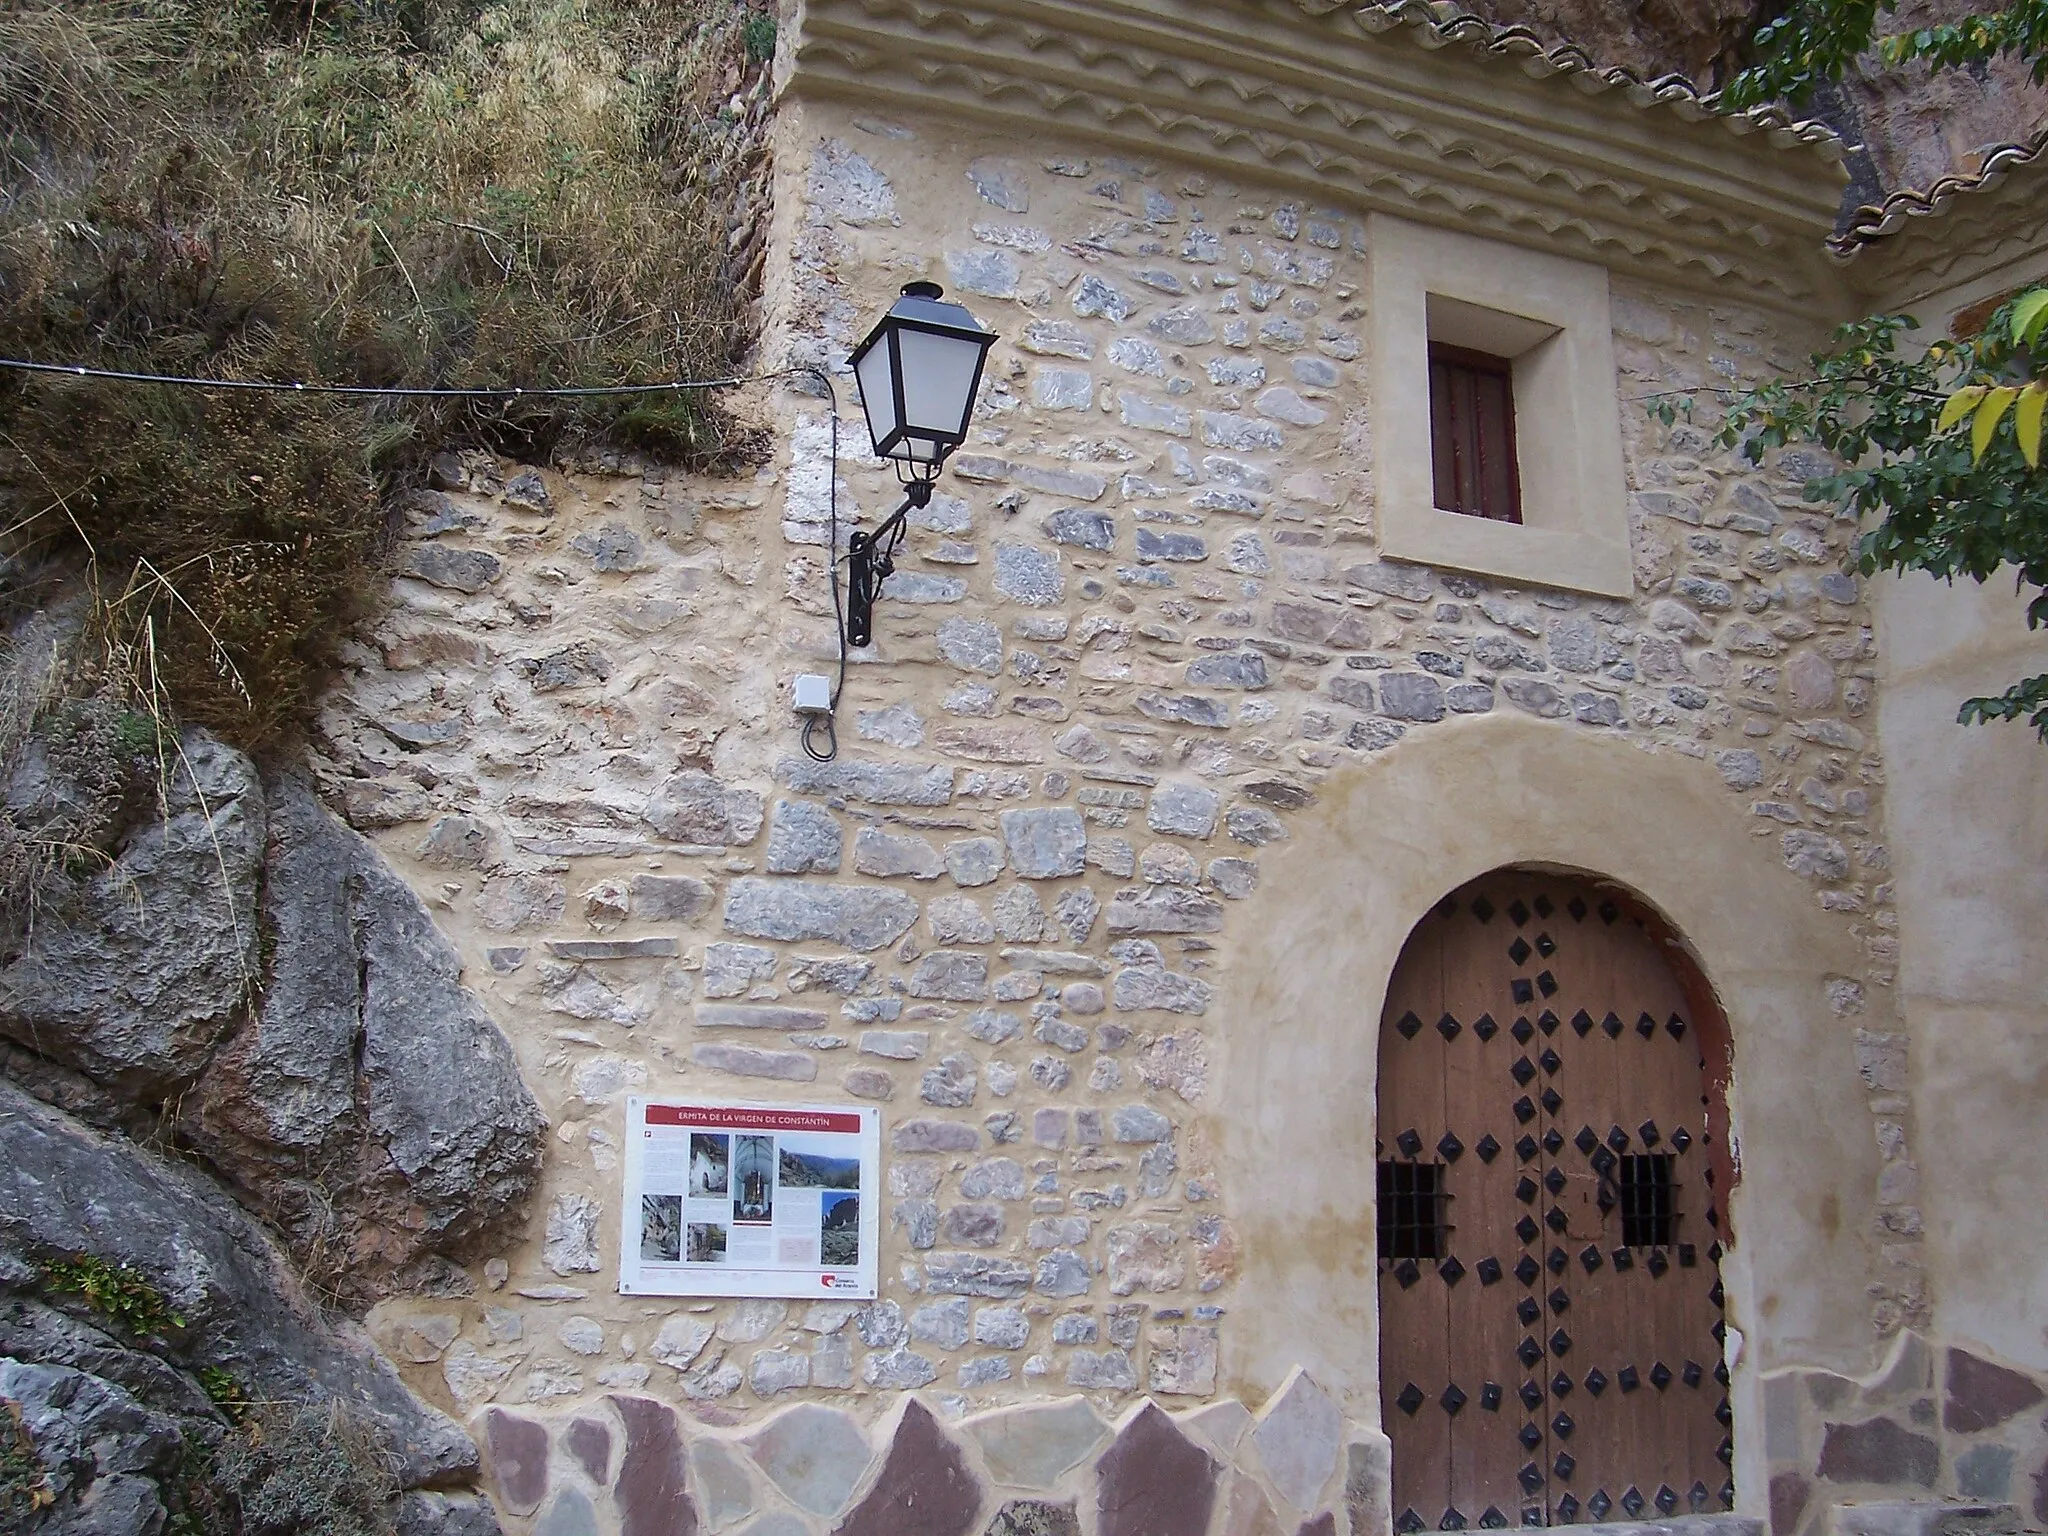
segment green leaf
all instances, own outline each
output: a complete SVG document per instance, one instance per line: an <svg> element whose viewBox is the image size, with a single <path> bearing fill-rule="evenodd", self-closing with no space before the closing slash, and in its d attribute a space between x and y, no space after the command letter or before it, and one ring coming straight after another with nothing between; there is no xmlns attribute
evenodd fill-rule
<svg viewBox="0 0 2048 1536"><path fill-rule="evenodd" d="M2001 419L2017 398L2020 391L2018 387L2009 385L1992 388L1984 397L1973 419L1971 437L1973 461L1982 458Z"/></svg>
<svg viewBox="0 0 2048 1536"><path fill-rule="evenodd" d="M2031 345L2039 336L2044 326L2048 326L2048 288L2040 288L2023 295L2013 306L2011 332L2013 343L2020 346Z"/></svg>
<svg viewBox="0 0 2048 1536"><path fill-rule="evenodd" d="M2048 409L2048 386L2038 379L2029 383L2022 392L2014 412L2014 430L2022 454L2030 468L2039 468L2044 409ZM2044 299L2048 299L2048 293L2043 293Z"/></svg>

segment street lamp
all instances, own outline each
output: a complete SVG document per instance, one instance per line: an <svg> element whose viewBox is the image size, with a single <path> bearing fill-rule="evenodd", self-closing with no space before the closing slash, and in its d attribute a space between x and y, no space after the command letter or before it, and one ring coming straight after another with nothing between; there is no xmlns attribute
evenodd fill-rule
<svg viewBox="0 0 2048 1536"><path fill-rule="evenodd" d="M850 356L875 454L892 462L905 491L905 501L871 534L854 532L848 542L849 579L846 642L859 648L872 639L872 609L881 585L893 571L893 554L902 540L908 511L929 505L935 479L945 459L963 442L987 352L998 337L980 326L962 305L945 301L939 284L916 280L903 286L900 298Z"/></svg>

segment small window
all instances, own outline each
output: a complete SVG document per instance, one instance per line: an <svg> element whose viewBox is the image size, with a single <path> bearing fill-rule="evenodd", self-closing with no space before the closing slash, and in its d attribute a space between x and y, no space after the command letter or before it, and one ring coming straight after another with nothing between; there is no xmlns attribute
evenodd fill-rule
<svg viewBox="0 0 2048 1536"><path fill-rule="evenodd" d="M1419 1259L1436 1260L1444 1253L1443 1202L1443 1165L1384 1161L1378 1162L1378 1255L1381 1260Z"/></svg>
<svg viewBox="0 0 2048 1536"><path fill-rule="evenodd" d="M1507 358L1434 341L1429 346L1430 398L1435 506L1441 510L1517 524L1522 521L1515 437L1512 363Z"/></svg>
<svg viewBox="0 0 2048 1536"><path fill-rule="evenodd" d="M1677 1213L1675 1209L1675 1157L1671 1155L1633 1155L1621 1157L1618 1170L1624 1246L1633 1247L1668 1246L1674 1242Z"/></svg>

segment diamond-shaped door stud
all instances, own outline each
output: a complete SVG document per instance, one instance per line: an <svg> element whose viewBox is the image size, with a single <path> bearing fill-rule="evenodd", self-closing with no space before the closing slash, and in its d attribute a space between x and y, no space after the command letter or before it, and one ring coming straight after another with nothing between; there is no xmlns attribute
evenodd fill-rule
<svg viewBox="0 0 2048 1536"><path fill-rule="evenodd" d="M1541 1317L1541 1305L1532 1297L1524 1297L1518 1302L1516 1314L1519 1322L1526 1327L1534 1324Z"/></svg>
<svg viewBox="0 0 2048 1536"><path fill-rule="evenodd" d="M1553 1356L1562 1356L1570 1352L1572 1341L1568 1333L1561 1327L1554 1330L1549 1340L1550 1351Z"/></svg>
<svg viewBox="0 0 2048 1536"><path fill-rule="evenodd" d="M1661 1134L1654 1120L1646 1120L1637 1128L1637 1138L1647 1147L1656 1147L1661 1139Z"/></svg>
<svg viewBox="0 0 2048 1536"><path fill-rule="evenodd" d="M1483 1385L1478 1404L1482 1410L1490 1413L1499 1411L1503 1398L1503 1389L1498 1382L1488 1381Z"/></svg>
<svg viewBox="0 0 2048 1536"><path fill-rule="evenodd" d="M1411 1158L1418 1156L1423 1144L1420 1135L1411 1128L1400 1133L1396 1139L1396 1146L1403 1156Z"/></svg>
<svg viewBox="0 0 2048 1536"><path fill-rule="evenodd" d="M1611 1040L1619 1037L1625 1027L1622 1021L1616 1013L1609 1011L1601 1021L1601 1027Z"/></svg>
<svg viewBox="0 0 2048 1536"><path fill-rule="evenodd" d="M1583 1126L1574 1139L1574 1143L1582 1154L1590 1156L1599 1143L1599 1139L1590 1126Z"/></svg>
<svg viewBox="0 0 2048 1536"><path fill-rule="evenodd" d="M1567 1373L1561 1370L1553 1376L1550 1385L1551 1396L1561 1398L1567 1396L1573 1390L1574 1384L1572 1377Z"/></svg>
<svg viewBox="0 0 2048 1536"><path fill-rule="evenodd" d="M1393 1272L1395 1277L1403 1290L1410 1288L1419 1280L1419 1267L1412 1258L1404 1258L1397 1263Z"/></svg>
<svg viewBox="0 0 2048 1536"><path fill-rule="evenodd" d="M1525 1244L1533 1242L1539 1234L1539 1230L1532 1218L1525 1214L1517 1223L1514 1230L1519 1240Z"/></svg>
<svg viewBox="0 0 2048 1536"><path fill-rule="evenodd" d="M1594 1022L1589 1012L1581 1008L1573 1015L1571 1022L1573 1029L1580 1038L1587 1036L1593 1027Z"/></svg>
<svg viewBox="0 0 2048 1536"><path fill-rule="evenodd" d="M1475 917L1483 924L1488 923L1496 910L1488 898L1483 894L1472 901L1470 909Z"/></svg>
<svg viewBox="0 0 2048 1536"><path fill-rule="evenodd" d="M1583 922L1588 910L1587 903L1580 897L1575 895L1567 901L1566 910L1576 922Z"/></svg>
<svg viewBox="0 0 2048 1536"><path fill-rule="evenodd" d="M1436 1027L1438 1032L1446 1042L1453 1040L1461 1030L1460 1022L1453 1016L1447 1012L1438 1021Z"/></svg>
<svg viewBox="0 0 2048 1536"><path fill-rule="evenodd" d="M1670 1266L1664 1250L1660 1248L1652 1248L1646 1263L1646 1267L1653 1278L1661 1278Z"/></svg>
<svg viewBox="0 0 2048 1536"><path fill-rule="evenodd" d="M1534 899L1532 904L1537 916L1544 918L1548 918L1555 908L1547 895L1539 893Z"/></svg>
<svg viewBox="0 0 2048 1536"><path fill-rule="evenodd" d="M1553 1289L1547 1299L1548 1306L1553 1314L1564 1313L1570 1307L1570 1299L1568 1294L1561 1286Z"/></svg>
<svg viewBox="0 0 2048 1536"><path fill-rule="evenodd" d="M1537 990L1546 998L1554 996L1559 989L1559 985L1551 972L1547 970L1538 974L1536 978Z"/></svg>
<svg viewBox="0 0 2048 1536"><path fill-rule="evenodd" d="M1497 1258L1490 1256L1481 1260L1475 1270L1483 1286L1490 1286L1499 1282L1503 1276L1501 1264Z"/></svg>
<svg viewBox="0 0 2048 1536"><path fill-rule="evenodd" d="M1617 1272L1626 1272L1632 1269L1634 1261L1632 1251L1625 1247L1618 1247L1612 1251L1610 1256L1613 1266Z"/></svg>
<svg viewBox="0 0 2048 1536"><path fill-rule="evenodd" d="M1512 963L1518 967L1524 964L1532 952L1531 948L1527 941L1518 935L1509 946L1507 953Z"/></svg>
<svg viewBox="0 0 2048 1536"><path fill-rule="evenodd" d="M1559 1017L1553 1012L1547 1009L1538 1015L1537 1026L1546 1037L1554 1035L1560 1025Z"/></svg>
<svg viewBox="0 0 2048 1536"><path fill-rule="evenodd" d="M1511 903L1506 910L1508 915L1517 927L1525 925L1529 917L1529 908L1517 897Z"/></svg>
<svg viewBox="0 0 2048 1536"><path fill-rule="evenodd" d="M1439 1522L1438 1529L1442 1531L1463 1531L1467 1524L1465 1516L1454 1506L1449 1506L1445 1511Z"/></svg>
<svg viewBox="0 0 2048 1536"><path fill-rule="evenodd" d="M1621 1505L1625 1512L1632 1518L1639 1516L1646 1505L1646 1501L1638 1489L1632 1485L1622 1494Z"/></svg>
<svg viewBox="0 0 2048 1536"><path fill-rule="evenodd" d="M1559 1234L1565 1233L1568 1228L1568 1218L1559 1206L1552 1206L1546 1213L1545 1222L1553 1231Z"/></svg>
<svg viewBox="0 0 2048 1536"><path fill-rule="evenodd" d="M1682 1243L1677 1246L1678 1263L1681 1268L1695 1268L1698 1262L1696 1246L1690 1243ZM1715 1296L1714 1300L1716 1305L1721 1305L1721 1299Z"/></svg>
<svg viewBox="0 0 2048 1536"><path fill-rule="evenodd" d="M1669 1018L1666 1023L1666 1033L1675 1040L1682 1038L1686 1027L1685 1023L1681 1017L1674 1013Z"/></svg>
<svg viewBox="0 0 2048 1536"><path fill-rule="evenodd" d="M1546 1048L1538 1060L1546 1074L1553 1075L1562 1067L1562 1060L1554 1049Z"/></svg>
<svg viewBox="0 0 2048 1536"><path fill-rule="evenodd" d="M1724 1397L1717 1404L1714 1414L1715 1420L1725 1428L1732 1424L1732 1410L1728 1399Z"/></svg>
<svg viewBox="0 0 2048 1536"><path fill-rule="evenodd" d="M1553 1462L1552 1470L1560 1480L1569 1480L1576 1470L1576 1460L1567 1452L1560 1452Z"/></svg>
<svg viewBox="0 0 2048 1536"><path fill-rule="evenodd" d="M1533 1412L1540 1407L1544 1399L1543 1389L1538 1382L1531 1380L1525 1382L1519 1390L1518 1395L1526 1411Z"/></svg>
<svg viewBox="0 0 2048 1536"><path fill-rule="evenodd" d="M1396 1028L1403 1038L1413 1040L1422 1028L1422 1020L1412 1011L1408 1011L1396 1022Z"/></svg>
<svg viewBox="0 0 2048 1536"><path fill-rule="evenodd" d="M1424 1394L1416 1384L1411 1381L1406 1383L1396 1399L1396 1404L1405 1414L1414 1415L1425 1400Z"/></svg>
<svg viewBox="0 0 2048 1536"><path fill-rule="evenodd" d="M1546 1087L1540 1099L1542 1105L1547 1114L1555 1115L1562 1106L1563 1100L1554 1088Z"/></svg>
<svg viewBox="0 0 2048 1536"><path fill-rule="evenodd" d="M1721 1508L1725 1510L1732 1509L1735 1495L1732 1479L1724 1481L1718 1493Z"/></svg>
<svg viewBox="0 0 2048 1536"><path fill-rule="evenodd" d="M1679 1502L1678 1495L1667 1485L1661 1485L1653 1501L1662 1513L1669 1515L1674 1512Z"/></svg>
<svg viewBox="0 0 2048 1536"><path fill-rule="evenodd" d="M1528 1096L1524 1096L1516 1100L1512 1108L1518 1122L1524 1124L1533 1119L1536 1113L1534 1104Z"/></svg>
<svg viewBox="0 0 2048 1536"><path fill-rule="evenodd" d="M1682 1126L1672 1133L1671 1143L1676 1151L1682 1153L1688 1149L1692 1142L1692 1137Z"/></svg>
<svg viewBox="0 0 2048 1536"><path fill-rule="evenodd" d="M1632 1364L1623 1367L1617 1374L1617 1382L1624 1394L1632 1393L1639 1388L1640 1383L1636 1367Z"/></svg>
<svg viewBox="0 0 2048 1536"><path fill-rule="evenodd" d="M1575 1423L1567 1413L1559 1412L1553 1419L1551 1423L1552 1431L1561 1439L1568 1439L1575 1428Z"/></svg>
<svg viewBox="0 0 2048 1536"><path fill-rule="evenodd" d="M1611 926L1620 917L1620 909L1617 903L1611 900L1602 902L1597 910L1603 924Z"/></svg>
<svg viewBox="0 0 2048 1536"><path fill-rule="evenodd" d="M1562 1275L1569 1266L1569 1259L1563 1247L1553 1247L1547 1256L1546 1261L1547 1266L1554 1275Z"/></svg>
<svg viewBox="0 0 2048 1536"><path fill-rule="evenodd" d="M1527 1056L1523 1054L1510 1066L1510 1074L1518 1085L1525 1085L1536 1076L1536 1068Z"/></svg>
<svg viewBox="0 0 2048 1536"><path fill-rule="evenodd" d="M1716 1459L1720 1461L1725 1465L1732 1465L1733 1447L1731 1438L1724 1438L1718 1445L1716 1449Z"/></svg>
<svg viewBox="0 0 2048 1536"><path fill-rule="evenodd" d="M1591 1156L1591 1162L1596 1171L1604 1177L1611 1176L1618 1163L1615 1154L1603 1145L1597 1145ZM1603 1211L1611 1208L1611 1202L1603 1207Z"/></svg>
<svg viewBox="0 0 2048 1536"><path fill-rule="evenodd" d="M1703 1481L1696 1480L1688 1492L1688 1504L1696 1512L1705 1510L1710 1500L1709 1491Z"/></svg>
<svg viewBox="0 0 2048 1536"><path fill-rule="evenodd" d="M1395 1530L1405 1536L1410 1536L1425 1529L1425 1521L1412 1507L1404 1510L1395 1524Z"/></svg>
<svg viewBox="0 0 2048 1536"><path fill-rule="evenodd" d="M1537 1144L1533 1137L1525 1134L1516 1141L1515 1148L1518 1161L1522 1163L1526 1163L1534 1159L1539 1149Z"/></svg>
<svg viewBox="0 0 2048 1536"><path fill-rule="evenodd" d="M1589 1245L1580 1253L1580 1263L1587 1273L1591 1274L1599 1269L1603 1261L1602 1254L1596 1245Z"/></svg>
<svg viewBox="0 0 2048 1536"><path fill-rule="evenodd" d="M1517 1357L1526 1367L1533 1367L1542 1357L1541 1347L1534 1338L1525 1336L1517 1348Z"/></svg>
<svg viewBox="0 0 2048 1536"><path fill-rule="evenodd" d="M1513 978L1510 984L1510 992L1513 1002L1519 1006L1526 1006L1534 1000L1534 988L1526 978Z"/></svg>
<svg viewBox="0 0 2048 1536"><path fill-rule="evenodd" d="M1472 1025L1474 1033L1483 1043L1491 1040L1498 1032L1499 1026L1490 1013L1483 1013Z"/></svg>
<svg viewBox="0 0 2048 1536"><path fill-rule="evenodd" d="M1543 1487L1544 1477L1541 1468L1533 1463L1523 1465L1518 1474L1518 1482L1524 1492L1533 1495Z"/></svg>
<svg viewBox="0 0 2048 1536"><path fill-rule="evenodd" d="M1617 1125L1613 1125L1606 1138L1606 1142L1610 1149L1617 1153L1624 1151L1629 1146L1629 1138L1627 1132Z"/></svg>
<svg viewBox="0 0 2048 1536"><path fill-rule="evenodd" d="M1438 1273L1447 1285L1454 1287L1466 1272L1461 1262L1453 1255L1446 1258L1438 1267Z"/></svg>
<svg viewBox="0 0 2048 1536"><path fill-rule="evenodd" d="M1555 941L1547 932L1539 932L1536 942L1536 948L1539 956L1547 959L1556 952L1557 946Z"/></svg>
<svg viewBox="0 0 2048 1536"><path fill-rule="evenodd" d="M1603 1520L1613 1507L1613 1502L1602 1488L1596 1491L1592 1498L1587 1501L1586 1508L1596 1522Z"/></svg>
<svg viewBox="0 0 2048 1536"><path fill-rule="evenodd" d="M1568 1524L1574 1521L1579 1510L1579 1505L1575 1496L1567 1492L1557 1505L1557 1512L1562 1521Z"/></svg>
<svg viewBox="0 0 2048 1536"><path fill-rule="evenodd" d="M1589 1394L1597 1399L1608 1385L1608 1380L1600 1368L1596 1367L1587 1373L1584 1384Z"/></svg>
<svg viewBox="0 0 2048 1536"><path fill-rule="evenodd" d="M1635 1026L1637 1034L1646 1040L1655 1034L1656 1022L1650 1014L1645 1012L1640 1014Z"/></svg>
<svg viewBox="0 0 2048 1536"><path fill-rule="evenodd" d="M1456 1138L1455 1134L1447 1131L1439 1140L1436 1146L1438 1153L1448 1163L1455 1163L1465 1150L1463 1144Z"/></svg>
<svg viewBox="0 0 2048 1536"><path fill-rule="evenodd" d="M1439 1405L1449 1415L1455 1417L1469 1400L1467 1396L1455 1383L1450 1383L1439 1399Z"/></svg>
<svg viewBox="0 0 2048 1536"><path fill-rule="evenodd" d="M1543 1432L1537 1424L1528 1423L1518 1432L1518 1440L1525 1449L1533 1451L1543 1442Z"/></svg>
<svg viewBox="0 0 2048 1536"><path fill-rule="evenodd" d="M1516 1278L1525 1286L1531 1285L1541 1272L1540 1267L1532 1256L1524 1254L1515 1267Z"/></svg>
<svg viewBox="0 0 2048 1536"><path fill-rule="evenodd" d="M1519 1179L1515 1191L1515 1195L1518 1201L1524 1204L1533 1203L1539 1193L1539 1189L1535 1181L1525 1175Z"/></svg>
<svg viewBox="0 0 2048 1536"><path fill-rule="evenodd" d="M1649 1379L1654 1387L1661 1391L1667 1388L1669 1383L1673 1379L1672 1374L1662 1361L1655 1362L1649 1374Z"/></svg>
<svg viewBox="0 0 2048 1536"><path fill-rule="evenodd" d="M1711 1304L1718 1309L1724 1307L1725 1297L1725 1291L1718 1278L1708 1292L1708 1298Z"/></svg>
<svg viewBox="0 0 2048 1536"><path fill-rule="evenodd" d="M1518 1017L1509 1031L1518 1044L1526 1044L1532 1038L1535 1031L1533 1026L1525 1016Z"/></svg>
<svg viewBox="0 0 2048 1536"><path fill-rule="evenodd" d="M1565 1186L1567 1181L1563 1171L1553 1166L1546 1173L1544 1179L1544 1187L1553 1195L1559 1194Z"/></svg>
<svg viewBox="0 0 2048 1536"><path fill-rule="evenodd" d="M1704 1372L1697 1362L1688 1360L1682 1370L1681 1379L1688 1388L1698 1388Z"/></svg>
<svg viewBox="0 0 2048 1536"><path fill-rule="evenodd" d="M1501 1150L1500 1143L1488 1132L1483 1136L1474 1149L1484 1164L1490 1164Z"/></svg>
<svg viewBox="0 0 2048 1536"><path fill-rule="evenodd" d="M1506 1529L1509 1524L1508 1516L1500 1510L1497 1505L1489 1505L1481 1516L1479 1524L1482 1529L1493 1530Z"/></svg>

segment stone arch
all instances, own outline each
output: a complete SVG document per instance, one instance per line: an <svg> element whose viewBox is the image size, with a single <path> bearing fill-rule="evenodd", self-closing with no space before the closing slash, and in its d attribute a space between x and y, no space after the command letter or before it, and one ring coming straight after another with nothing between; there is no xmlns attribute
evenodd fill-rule
<svg viewBox="0 0 2048 1536"><path fill-rule="evenodd" d="M1853 1025L1830 1009L1830 983L1861 974L1855 937L1754 832L1707 763L1683 754L1502 713L1419 734L1318 786L1314 801L1289 817L1289 840L1266 851L1260 895L1241 908L1234 961L1218 981L1218 1085L1207 1133L1218 1143L1242 1258L1239 1310L1226 1334L1224 1372L1239 1395L1262 1397L1297 1363L1310 1370L1360 1423L1379 1423L1376 1301L1370 1224L1379 1021L1388 979L1415 920L1464 882L1503 864L1589 871L1634 892L1684 940L1729 1024L1740 1074L1729 1091L1732 1133L1746 1172L1731 1213L1741 1236L1724 1269L1736 1347L1736 1422L1761 1423L1752 1395L1760 1370L1796 1359L1867 1369L1872 1348L1865 1288L1874 1273L1876 1149L1855 1066ZM1737 1439L1737 1482L1746 1499L1760 1493L1761 1446Z"/></svg>

